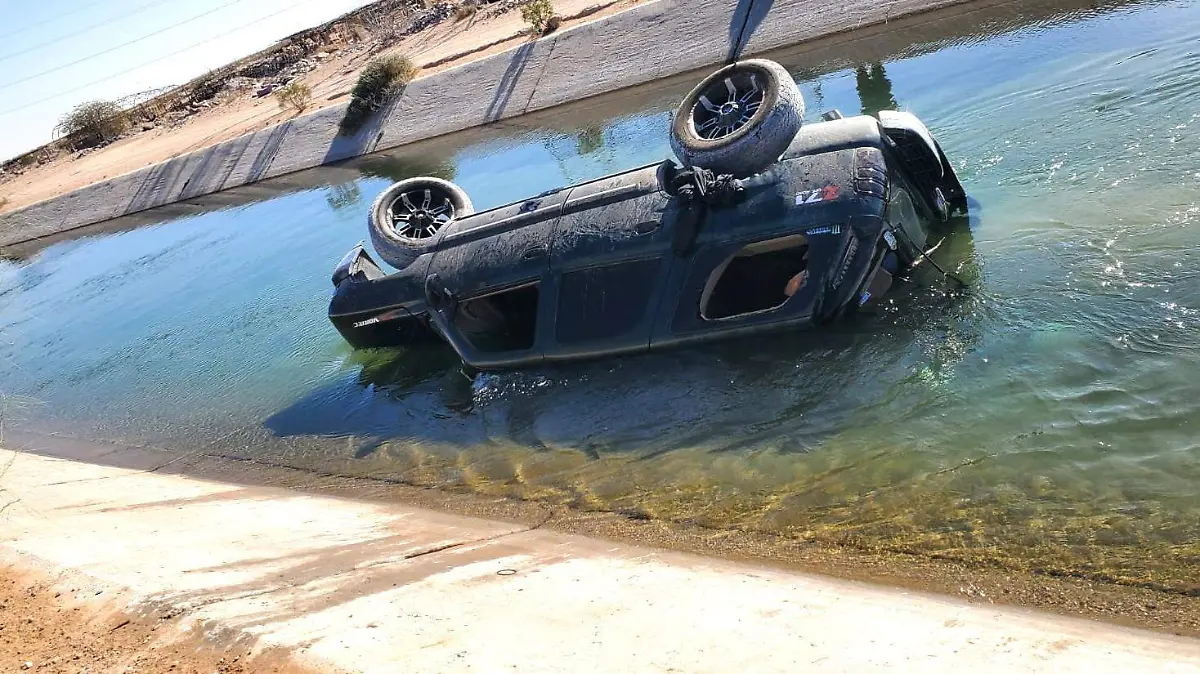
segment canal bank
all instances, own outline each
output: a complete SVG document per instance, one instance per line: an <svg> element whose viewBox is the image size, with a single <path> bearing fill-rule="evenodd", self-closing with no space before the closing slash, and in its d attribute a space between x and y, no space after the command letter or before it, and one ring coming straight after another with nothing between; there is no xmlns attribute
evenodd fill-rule
<svg viewBox="0 0 1200 674"><path fill-rule="evenodd" d="M339 105L71 192L0 216L0 246L16 244L275 177L483 125L492 124L567 103L714 66L738 54L752 55L957 4L963 0L851 0L833 11L811 0L726 0L693 4L684 0L657 0L413 82L404 93L353 136L339 136L339 124L347 106Z"/></svg>
<svg viewBox="0 0 1200 674"><path fill-rule="evenodd" d="M393 180L439 168L486 206L662 157L671 97L586 119L595 136L574 125L516 128L509 122L406 147L389 165L329 176L330 187L301 171L262 193L263 201L160 220L130 231L77 237L19 262L0 262L0 378L6 397L5 441L15 440L14 427L115 443L113 460L144 446L170 448L300 469L305 477L342 474L355 485L403 484L435 510L445 492L478 494L481 506L461 513L500 520L511 503L529 510L529 525L549 509L572 511L553 527L706 553L715 549L855 577L889 576L963 596L1156 621L1152 626L1179 631L1197 594L1197 360L1198 321L1196 145L1185 141L1195 126L1197 3L1133 4L1117 11L1058 12L1034 22L1024 9L970 33L906 34L900 53L862 35L896 40L896 26L855 32L855 53L884 61L896 100L929 121L955 157L981 206L972 216L972 237L946 242L937 262L974 283L972 296L953 303L917 292L898 312L815 335L468 380L435 353L347 353L325 319L329 266L362 236L362 210ZM814 109L857 110L866 99L855 68L817 76L791 68ZM961 570L994 570L985 583Z"/></svg>
<svg viewBox="0 0 1200 674"><path fill-rule="evenodd" d="M1092 621L1179 637L1200 638L1200 599L1187 594L1144 587L1114 584L1100 579L966 563L947 556L934 557L874 547L863 548L798 541L789 537L744 530L715 529L700 523L647 518L641 512L580 509L532 499L502 498L472 490L432 487L422 482L390 476L375 476L315 469L272 458L249 459L210 448L183 450L145 444L135 445L10 430L5 437L5 448L18 452L22 460L48 459L132 473L168 476L254 490L265 488L286 490L288 494L338 498L372 505L441 513L451 518L510 523L515 527L733 562L844 582L937 597L987 607L999 606ZM10 489L0 505L21 498ZM69 486L73 480L50 480Z"/></svg>
<svg viewBox="0 0 1200 674"><path fill-rule="evenodd" d="M186 477L4 451L0 456L6 512L0 527L4 561L12 573L33 567L56 576L53 588L64 605L92 604L85 611L117 610L164 625L156 638L164 645L200 634L232 655L289 652L298 663L322 671L476 671L480 670L577 671L583 664L598 671L794 671L812 664L827 672L854 672L887 667L901 671L952 672L968 667L983 671L1128 672L1200 672L1200 645L1191 640L994 605L854 583L755 565L643 548L555 532L542 523L519 524L450 515L398 504L371 503L263 487L244 487Z"/></svg>

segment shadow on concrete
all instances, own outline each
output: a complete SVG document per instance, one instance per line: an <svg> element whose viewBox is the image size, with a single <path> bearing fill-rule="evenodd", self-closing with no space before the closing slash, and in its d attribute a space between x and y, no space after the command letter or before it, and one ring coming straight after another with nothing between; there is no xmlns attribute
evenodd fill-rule
<svg viewBox="0 0 1200 674"><path fill-rule="evenodd" d="M746 44L759 27L773 5L774 0L739 0L729 28L729 49L726 60L726 64L738 61Z"/></svg>
<svg viewBox="0 0 1200 674"><path fill-rule="evenodd" d="M264 143L262 148L256 155L247 177L246 183L255 182L264 178L272 162L293 124L293 120L289 120L271 129L267 139Z"/></svg>
<svg viewBox="0 0 1200 674"><path fill-rule="evenodd" d="M125 213L132 213L142 211L166 203L165 195L178 193L187 187L187 180L183 177L184 170L188 163L187 156L176 158L150 168L140 174L144 177L140 181L135 192L123 211ZM184 180L183 186L176 190L175 186L181 179Z"/></svg>
<svg viewBox="0 0 1200 674"><path fill-rule="evenodd" d="M244 157L254 138L254 134L247 134L232 141L215 145L204 150L191 172L191 177L179 195L179 200L188 200L216 192L222 189Z"/></svg>
<svg viewBox="0 0 1200 674"><path fill-rule="evenodd" d="M384 127L402 100L408 85L406 85L387 98L383 105L373 112L356 132L350 136L339 132L334 138L322 160L322 164L337 162L373 152L384 134Z"/></svg>
<svg viewBox="0 0 1200 674"><path fill-rule="evenodd" d="M180 200L189 199L221 190L259 134L253 134L210 147L198 153L181 156L145 170L134 194L121 213L125 215L141 212ZM267 137L255 155L251 166L247 173L247 183L258 182L264 178L293 124L292 119L266 131Z"/></svg>
<svg viewBox="0 0 1200 674"><path fill-rule="evenodd" d="M502 118L505 110L536 46L536 42L527 42L513 52L512 59L498 85L484 118L487 123L495 122Z"/></svg>

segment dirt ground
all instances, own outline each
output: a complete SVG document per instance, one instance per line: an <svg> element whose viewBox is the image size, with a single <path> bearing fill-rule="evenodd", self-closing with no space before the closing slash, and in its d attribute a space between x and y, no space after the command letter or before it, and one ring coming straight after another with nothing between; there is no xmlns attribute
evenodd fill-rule
<svg viewBox="0 0 1200 674"><path fill-rule="evenodd" d="M251 656L245 644L215 644L198 637L180 637L181 631L171 615L147 616L128 615L112 607L115 603L90 590L91 598L82 600L77 596L55 590L49 579L28 571L0 566L0 672L32 672L58 674L102 674L132 672L148 674L314 674L311 670L289 663L285 654L273 653Z"/></svg>
<svg viewBox="0 0 1200 674"><path fill-rule="evenodd" d="M123 139L93 152L68 156L34 167L17 176L0 179L0 213L10 211L108 179L277 124L296 114L281 110L273 96L255 97L254 91L247 91L221 105L200 112L177 126L161 126ZM324 56L318 68L298 79L312 88L312 102L304 114L345 102L361 68L376 55L395 53L406 55L421 68L419 78L509 49L529 39L526 26L517 9L504 12L483 8L472 17L460 21L453 18L415 34L404 37L381 53L350 49ZM560 31L622 11L649 0L555 0L554 7L563 20Z"/></svg>

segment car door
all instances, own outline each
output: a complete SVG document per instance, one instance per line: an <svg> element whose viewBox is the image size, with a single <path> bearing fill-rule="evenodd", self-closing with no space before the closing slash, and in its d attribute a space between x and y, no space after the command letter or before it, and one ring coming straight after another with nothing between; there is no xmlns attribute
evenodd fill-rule
<svg viewBox="0 0 1200 674"><path fill-rule="evenodd" d="M668 304L662 308L651 345L655 348L811 323L820 298L824 263L846 244L844 219L830 215L848 195L843 187L820 179L824 175L846 175L846 171L815 170L806 159L778 163L769 170L745 182L743 200L733 208L709 208L689 256L676 262L667 290Z"/></svg>
<svg viewBox="0 0 1200 674"><path fill-rule="evenodd" d="M546 349L542 336L543 326L553 324L554 279L549 274L551 248L557 221L566 195L564 191L495 209L452 224L438 244L439 248L431 263L426 283L431 316L438 328L467 363L482 368L521 365L540 361Z"/></svg>
<svg viewBox="0 0 1200 674"><path fill-rule="evenodd" d="M550 266L557 285L555 323L545 336L549 345L546 360L571 358L592 355L647 350L672 260L672 230L664 224L675 204L658 190L656 167L651 166L578 186L568 195L552 246Z"/></svg>

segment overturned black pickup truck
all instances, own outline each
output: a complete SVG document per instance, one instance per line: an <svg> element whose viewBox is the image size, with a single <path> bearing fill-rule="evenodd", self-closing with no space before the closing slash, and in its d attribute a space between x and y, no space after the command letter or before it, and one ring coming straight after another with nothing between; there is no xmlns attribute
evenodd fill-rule
<svg viewBox="0 0 1200 674"><path fill-rule="evenodd" d="M891 111L846 118L834 111L802 127L803 101L794 81L782 67L770 61L750 60L729 65L705 79L683 101L673 119L671 144L682 163L668 160L474 214L468 195L451 183L429 177L396 182L374 202L369 219L372 245L383 260L401 271L386 275L360 245L346 255L334 272L329 319L350 344L359 348L401 346L434 339L450 345L466 363L479 369L511 368L542 362L611 355L821 325L876 301L928 252L930 239L955 216L967 213L967 197L949 161L924 124L911 114Z"/></svg>

